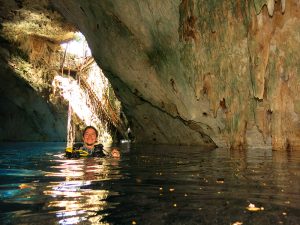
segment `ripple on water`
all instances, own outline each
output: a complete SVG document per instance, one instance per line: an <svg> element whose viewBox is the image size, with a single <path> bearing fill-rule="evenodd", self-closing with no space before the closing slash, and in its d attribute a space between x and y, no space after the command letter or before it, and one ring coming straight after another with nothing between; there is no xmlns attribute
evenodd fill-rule
<svg viewBox="0 0 300 225"><path fill-rule="evenodd" d="M61 153L65 144L33 143L17 144L1 145L2 161L0 165L0 192L1 224L40 224L42 220L44 224L186 224L299 224L300 196L299 190L300 182L300 158L298 153L280 153L262 149L256 149L245 151L231 151L227 149L206 150L197 147L155 146L134 146L122 156L120 160L110 158L69 160L65 159Z"/></svg>

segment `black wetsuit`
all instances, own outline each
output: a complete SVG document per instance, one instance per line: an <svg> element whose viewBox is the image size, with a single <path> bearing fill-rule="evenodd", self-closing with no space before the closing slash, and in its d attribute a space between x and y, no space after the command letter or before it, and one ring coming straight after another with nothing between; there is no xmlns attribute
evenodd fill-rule
<svg viewBox="0 0 300 225"><path fill-rule="evenodd" d="M71 158L91 157L102 157L106 156L106 155L103 150L103 145L101 144L95 145L93 149L91 150L90 150L85 147L83 143L75 143L72 148L72 152L68 151L66 151L66 157Z"/></svg>

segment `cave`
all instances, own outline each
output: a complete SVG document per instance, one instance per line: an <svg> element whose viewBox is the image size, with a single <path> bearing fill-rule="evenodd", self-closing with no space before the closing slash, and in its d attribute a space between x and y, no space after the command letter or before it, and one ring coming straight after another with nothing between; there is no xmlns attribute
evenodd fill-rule
<svg viewBox="0 0 300 225"><path fill-rule="evenodd" d="M70 0L0 0L0 224L61 225L78 224L147 224L190 224L242 225L247 224L277 224L298 225L300 220L300 156L300 0Z"/></svg>
<svg viewBox="0 0 300 225"><path fill-rule="evenodd" d="M236 149L251 148L271 148L275 150L286 150L297 149L300 144L300 134L299 117L300 111L299 84L299 50L300 45L299 32L299 1L269 0L239 1L217 1L209 2L198 0L166 1L131 1L126 3L105 1L63 1L2 1L1 14L1 125L0 135L2 140L53 141L66 140L66 107L62 108L59 102L50 102L51 89L48 85L53 77L50 72L39 73L38 68L49 66L51 59L44 56L40 58L37 44L47 50L49 58L57 50L55 46L72 39L75 32L80 31L85 37L91 49L93 57L109 81L122 107L122 114L127 118L121 127L115 126L121 136L126 137L126 129L130 127L136 143L220 147ZM11 59L21 57L32 69L17 64ZM34 77L29 81L23 77L30 72ZM20 128L16 132L16 123ZM74 77L77 71L72 71Z"/></svg>

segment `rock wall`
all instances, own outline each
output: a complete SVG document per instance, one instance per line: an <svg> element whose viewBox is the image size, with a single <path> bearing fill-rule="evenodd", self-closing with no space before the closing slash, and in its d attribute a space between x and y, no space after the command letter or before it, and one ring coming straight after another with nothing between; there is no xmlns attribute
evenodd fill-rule
<svg viewBox="0 0 300 225"><path fill-rule="evenodd" d="M103 79L101 71L94 68L94 59L87 54L81 57L73 54L72 43L65 49L60 44L75 40L82 43L77 45L77 50L83 52L88 50L83 42L81 35L75 33L76 29L73 24L68 23L53 7L48 0L0 0L0 107L0 140L23 141L62 141L66 139L68 100L73 99L70 104L73 108L72 119L72 127L78 141L82 140L81 131L85 125L93 125L98 128L102 142L111 138L108 133L115 137L125 137L127 128L123 123L126 119L125 115L120 119L120 107L106 79ZM80 85L73 80L80 78ZM69 90L72 86L73 90Z"/></svg>
<svg viewBox="0 0 300 225"><path fill-rule="evenodd" d="M299 94L300 86L300 0L285 1L275 0L236 1L222 0L176 0L112 1L106 0L96 1L63 0L61 1L52 1L56 7L68 20L76 25L86 37L97 61L108 77L123 104L124 110L129 119L137 142L202 145L237 148L252 147L272 147L279 150L299 148L300 142L300 98Z"/></svg>
<svg viewBox="0 0 300 225"><path fill-rule="evenodd" d="M59 113L56 107L52 105L28 84L26 80L22 79L8 66L6 61L2 58L4 54L0 54L0 72L1 76L0 95L0 141L66 141L66 135L67 120L66 113ZM0 49L1 53L6 52L1 47Z"/></svg>
<svg viewBox="0 0 300 225"><path fill-rule="evenodd" d="M60 99L55 99L55 104L51 100L51 83L58 67L54 64L57 62L59 40L66 39L66 36L70 37L69 32L70 26L65 33L61 28L61 18L57 12L44 10L48 3L44 1L1 1L0 2L0 110L0 141L65 141L67 136L67 104ZM55 33L59 33L57 37Z"/></svg>

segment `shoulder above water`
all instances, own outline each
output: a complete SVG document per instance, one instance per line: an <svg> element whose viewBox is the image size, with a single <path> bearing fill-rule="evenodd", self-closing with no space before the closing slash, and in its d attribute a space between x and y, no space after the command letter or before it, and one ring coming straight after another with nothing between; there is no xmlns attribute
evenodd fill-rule
<svg viewBox="0 0 300 225"><path fill-rule="evenodd" d="M72 149L67 148L65 152L66 153L66 157L71 158L91 157L103 157L106 155L103 151L103 146L102 144L98 144L94 146L94 148L92 152L90 152L85 148L83 143L75 143L74 145L73 143Z"/></svg>

